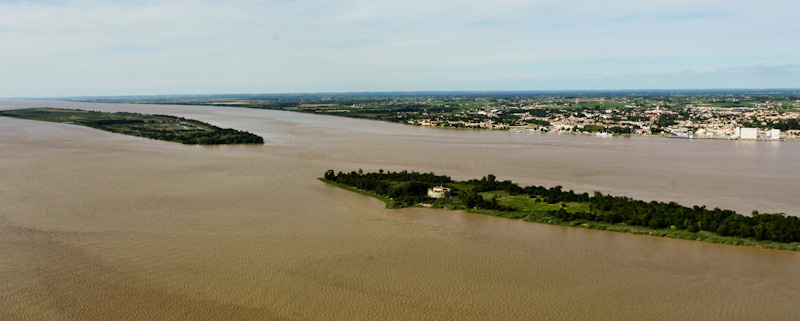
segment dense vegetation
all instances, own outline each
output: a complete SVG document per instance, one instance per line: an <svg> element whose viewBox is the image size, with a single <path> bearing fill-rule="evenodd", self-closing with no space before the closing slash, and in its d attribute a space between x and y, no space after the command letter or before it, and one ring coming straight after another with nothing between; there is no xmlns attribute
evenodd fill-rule
<svg viewBox="0 0 800 321"><path fill-rule="evenodd" d="M796 119L785 119L787 120L782 120L775 122L771 125L772 128L779 129L783 131L794 130L799 130L800 128L800 120Z"/></svg>
<svg viewBox="0 0 800 321"><path fill-rule="evenodd" d="M426 204L436 207L475 210L487 214L556 224L567 223L571 225L590 222L598 223L605 229L610 226L640 227L648 229L649 233L660 230L675 231L677 237L690 238L706 236L734 237L732 244L748 244L744 240L788 243L800 242L800 218L778 214L760 214L754 211L752 216L742 215L730 210L708 209L704 206L685 207L674 202L647 202L630 198L607 195L597 192L590 194L563 190L561 186L552 187L532 186L522 187L510 181L499 181L492 174L479 179L455 182L450 177L427 173L407 172L389 172L365 173L361 170L345 173L328 170L323 177L326 181L347 186L388 198L390 207L403 207ZM452 198L431 199L427 195L427 189L439 185L452 189ZM798 249L798 244L794 243L791 249ZM673 236L668 233L659 235Z"/></svg>
<svg viewBox="0 0 800 321"><path fill-rule="evenodd" d="M228 128L221 128L199 121L165 115L148 115L124 112L110 113L91 111L45 108L35 108L31 109L11 110L0 112L0 116L4 116L28 119L81 125L117 133L188 144L199 144L203 145L218 144L263 144L263 138L251 133Z"/></svg>

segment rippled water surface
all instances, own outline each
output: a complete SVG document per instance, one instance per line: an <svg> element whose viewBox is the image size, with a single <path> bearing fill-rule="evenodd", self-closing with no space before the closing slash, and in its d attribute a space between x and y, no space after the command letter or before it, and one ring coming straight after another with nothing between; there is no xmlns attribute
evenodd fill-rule
<svg viewBox="0 0 800 321"><path fill-rule="evenodd" d="M379 201L326 185L316 180L326 170L403 170L433 171L460 179L492 174L524 184L561 185L569 189L734 209L745 214L753 210L800 215L800 142L749 142L547 135L435 129L333 117L251 109L26 101L0 101L0 109L43 106L171 114L262 134L268 142L259 146L189 146L115 134L82 127L0 117L0 320L398 320L555 319L796 320L800 312L800 253L551 226L457 212L420 209L386 210Z"/></svg>

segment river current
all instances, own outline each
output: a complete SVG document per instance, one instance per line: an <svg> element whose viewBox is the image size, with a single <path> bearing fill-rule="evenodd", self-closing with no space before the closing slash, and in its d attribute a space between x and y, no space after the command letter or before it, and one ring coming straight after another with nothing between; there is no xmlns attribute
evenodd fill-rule
<svg viewBox="0 0 800 321"><path fill-rule="evenodd" d="M598 191L646 200L675 201L681 204L800 215L800 142L769 142L676 140L648 137L604 137L427 128L379 122L277 111L216 107L82 103L50 101L0 101L0 109L51 107L170 114L253 132L266 138L267 144L255 146L190 146L116 134L83 127L0 117L0 320L393 320L656 319L795 320L800 313L800 253L544 225L453 211L422 209L386 210L379 201L317 182L325 170L417 170L466 179L491 174L526 185L560 186L582 192Z"/></svg>

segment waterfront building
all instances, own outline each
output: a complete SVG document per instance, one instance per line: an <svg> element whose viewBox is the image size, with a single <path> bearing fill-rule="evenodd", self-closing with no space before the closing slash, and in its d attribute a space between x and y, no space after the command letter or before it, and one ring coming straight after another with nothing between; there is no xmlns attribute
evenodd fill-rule
<svg viewBox="0 0 800 321"><path fill-rule="evenodd" d="M780 129L772 129L768 131L768 137L773 140L779 140L780 138Z"/></svg>
<svg viewBox="0 0 800 321"><path fill-rule="evenodd" d="M738 133L738 139L747 139L756 140L758 137L757 132L757 128L746 128L741 127L737 128L736 133Z"/></svg>

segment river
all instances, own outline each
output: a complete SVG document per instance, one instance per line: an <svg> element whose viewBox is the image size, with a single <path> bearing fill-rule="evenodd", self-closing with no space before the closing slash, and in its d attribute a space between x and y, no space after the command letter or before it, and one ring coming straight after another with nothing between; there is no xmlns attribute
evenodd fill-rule
<svg viewBox="0 0 800 321"><path fill-rule="evenodd" d="M404 170L431 171L461 180L494 173L499 179L590 192L595 190L647 200L676 201L682 204L800 215L800 143L660 139L649 137L602 137L440 129L288 112L219 107L79 103L51 101L0 101L0 109L43 106L108 111L127 111L176 115L256 133L268 141L260 146L190 146L116 134L83 127L0 117L0 263L0 320L342 320L607 319L656 319L795 320L798 314L800 253L544 225L452 211L421 209L386 210L381 202L316 181L327 170Z"/></svg>

